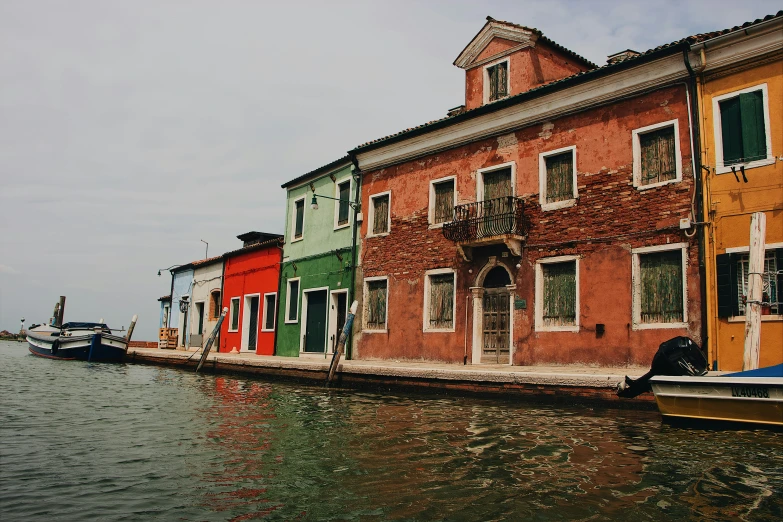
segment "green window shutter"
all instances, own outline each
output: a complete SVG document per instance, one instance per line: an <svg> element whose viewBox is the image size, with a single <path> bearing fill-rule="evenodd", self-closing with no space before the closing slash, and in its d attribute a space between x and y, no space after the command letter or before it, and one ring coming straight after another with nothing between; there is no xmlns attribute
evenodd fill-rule
<svg viewBox="0 0 783 522"><path fill-rule="evenodd" d="M503 62L496 66L498 79L497 80L497 99L502 98L508 96L507 87L507 63Z"/></svg>
<svg viewBox="0 0 783 522"><path fill-rule="evenodd" d="M718 317L725 318L739 315L739 302L737 288L738 284L737 273L737 258L732 254L721 254L716 256L717 295Z"/></svg>
<svg viewBox="0 0 783 522"><path fill-rule="evenodd" d="M430 278L429 324L431 328L452 328L454 323L453 318L454 313L453 309L454 299L454 278L453 274L431 275Z"/></svg>
<svg viewBox="0 0 783 522"><path fill-rule="evenodd" d="M492 101L496 100L498 97L498 70L497 65L488 69L488 73L490 85L490 91L489 100Z"/></svg>
<svg viewBox="0 0 783 522"><path fill-rule="evenodd" d="M511 184L511 169L509 168L499 170L483 174L484 192L484 199L485 201L501 197L512 195Z"/></svg>
<svg viewBox="0 0 783 522"><path fill-rule="evenodd" d="M740 103L739 97L722 100L719 105L721 116L721 124L723 155L723 161L724 165L728 165L740 163L743 157L742 126Z"/></svg>
<svg viewBox="0 0 783 522"><path fill-rule="evenodd" d="M761 90L740 94L739 99L741 122L741 126L743 157L743 161L748 162L761 159L765 159L767 155L763 103L763 94Z"/></svg>
<svg viewBox="0 0 783 522"><path fill-rule="evenodd" d="M641 154L641 184L644 185L666 181L676 178L676 148L674 130L673 125L662 129L639 135Z"/></svg>
<svg viewBox="0 0 783 522"><path fill-rule="evenodd" d="M288 301L288 321L296 321L298 317L299 282L298 279L293 281L289 281L289 289L287 297Z"/></svg>
<svg viewBox="0 0 783 522"><path fill-rule="evenodd" d="M387 282L382 280L368 282L368 291L366 308L367 316L367 327L373 329L384 329L386 321L386 302Z"/></svg>
<svg viewBox="0 0 783 522"><path fill-rule="evenodd" d="M780 292L783 292L783 248L775 249L774 253L776 266L775 267L777 274L772 276L775 282L774 295L771 296L774 311L778 314L783 314L783 297Z"/></svg>
<svg viewBox="0 0 783 522"><path fill-rule="evenodd" d="M543 321L546 326L563 326L575 324L576 310L576 262L565 262L564 263L546 264L542 266L543 278Z"/></svg>
<svg viewBox="0 0 783 522"><path fill-rule="evenodd" d="M373 198L373 233L376 234L384 233L388 232L389 208L389 195Z"/></svg>

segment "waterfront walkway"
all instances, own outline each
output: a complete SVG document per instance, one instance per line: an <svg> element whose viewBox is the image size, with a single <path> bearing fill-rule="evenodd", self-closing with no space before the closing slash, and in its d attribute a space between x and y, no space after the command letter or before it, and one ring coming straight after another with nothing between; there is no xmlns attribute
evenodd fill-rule
<svg viewBox="0 0 783 522"><path fill-rule="evenodd" d="M627 375L635 377L645 374L647 367L610 368L573 365L557 366L466 365L419 361L366 360L343 360L339 365L333 386L347 388L403 389L436 392L533 398L556 402L598 402L617 407L654 408L653 394L645 394L634 400L620 399L615 396L615 386ZM263 356L247 353L211 353L201 371L213 373L230 373L251 374L269 378L325 383L331 359L308 355L296 357ZM129 348L128 360L132 363L195 367L201 355L193 351L140 348Z"/></svg>

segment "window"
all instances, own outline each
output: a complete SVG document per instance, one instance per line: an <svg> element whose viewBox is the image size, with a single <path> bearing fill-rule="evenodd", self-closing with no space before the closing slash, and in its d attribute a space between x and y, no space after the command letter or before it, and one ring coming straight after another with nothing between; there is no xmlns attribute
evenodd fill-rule
<svg viewBox="0 0 783 522"><path fill-rule="evenodd" d="M390 192L385 192L370 196L369 232L369 236L387 234L390 230Z"/></svg>
<svg viewBox="0 0 783 522"><path fill-rule="evenodd" d="M536 267L536 329L542 331L578 331L579 323L578 259L574 256L561 256L553 258L538 260Z"/></svg>
<svg viewBox="0 0 783 522"><path fill-rule="evenodd" d="M424 331L454 331L455 295L455 285L456 275L454 271L450 269L429 270L425 275L424 318Z"/></svg>
<svg viewBox="0 0 783 522"><path fill-rule="evenodd" d="M485 103L498 100L509 96L508 79L509 60L505 60L485 68L484 83L484 98Z"/></svg>
<svg viewBox="0 0 783 522"><path fill-rule="evenodd" d="M748 291L749 269L748 271L749 255L744 247L742 252L732 252L716 256L718 311L718 317L741 317L745 315ZM769 244L766 249L762 277L762 315L783 315L783 303L780 292L783 287L783 244Z"/></svg>
<svg viewBox="0 0 783 522"><path fill-rule="evenodd" d="M230 318L229 331L238 331L239 327L239 318L240 298L236 297L231 299L230 304Z"/></svg>
<svg viewBox="0 0 783 522"><path fill-rule="evenodd" d="M336 190L337 192L336 196L339 200L336 205L336 210L337 214L336 219L336 224L335 228L342 227L348 225L349 220L350 180L346 180L346 181L339 183Z"/></svg>
<svg viewBox="0 0 783 522"><path fill-rule="evenodd" d="M287 280L286 305L285 323L296 323L298 320L298 308L299 296L300 278L293 278Z"/></svg>
<svg viewBox="0 0 783 522"><path fill-rule="evenodd" d="M477 201L487 201L495 198L514 195L515 176L516 164L513 162L509 162L477 170Z"/></svg>
<svg viewBox="0 0 783 522"><path fill-rule="evenodd" d="M303 235L304 209L305 198L303 197L294 202L294 217L292 225L293 227L293 240L297 240L302 239Z"/></svg>
<svg viewBox="0 0 783 522"><path fill-rule="evenodd" d="M687 321L685 303L687 302L686 295L685 267L687 250L685 242L679 244L640 248L633 250L633 309L634 329L653 328L687 327Z"/></svg>
<svg viewBox="0 0 783 522"><path fill-rule="evenodd" d="M210 295L210 316L215 319L220 318L221 308L221 294L219 290L213 290Z"/></svg>
<svg viewBox="0 0 783 522"><path fill-rule="evenodd" d="M633 130L633 174L634 186L641 190L681 181L682 175L678 120L673 120Z"/></svg>
<svg viewBox="0 0 783 522"><path fill-rule="evenodd" d="M770 164L774 162L771 152L767 90L766 84L757 86L712 98L715 123L717 174L731 172L732 165L736 169L740 166L747 168Z"/></svg>
<svg viewBox="0 0 783 522"><path fill-rule="evenodd" d="M262 331L273 331L275 327L275 319L276 297L277 297L276 293L268 293L264 295L264 301L263 323Z"/></svg>
<svg viewBox="0 0 783 522"><path fill-rule="evenodd" d="M576 202L577 194L576 171L576 146L572 146L539 154L539 172L540 192L539 201L543 210L551 210L573 206Z"/></svg>
<svg viewBox="0 0 783 522"><path fill-rule="evenodd" d="M455 201L455 177L450 177L432 181L430 187L429 221L431 225L439 225L453 220Z"/></svg>
<svg viewBox="0 0 783 522"><path fill-rule="evenodd" d="M365 278L364 312L365 320L364 329L368 331L386 331L387 326L388 282L387 277Z"/></svg>

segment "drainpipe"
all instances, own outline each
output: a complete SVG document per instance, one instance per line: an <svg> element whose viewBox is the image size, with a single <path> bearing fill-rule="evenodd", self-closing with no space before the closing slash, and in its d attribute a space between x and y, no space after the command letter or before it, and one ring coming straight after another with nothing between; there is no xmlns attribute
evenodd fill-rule
<svg viewBox="0 0 783 522"><path fill-rule="evenodd" d="M351 266L350 295L350 302L357 300L355 297L355 288L357 252L358 220L358 215L361 209L361 197L362 175L358 160L354 153L349 152L349 156L355 168L355 190L354 203L355 203L352 232ZM353 338L351 331L350 337L346 343L346 360L352 359Z"/></svg>
<svg viewBox="0 0 783 522"><path fill-rule="evenodd" d="M683 60L689 76L687 88L690 103L689 112L692 116L690 122L693 139L691 154L694 159L694 174L696 199L698 203L695 218L698 223L704 223L702 175L701 141L700 136L700 117L699 110L696 73L691 66L689 58L690 45L683 46ZM709 346L707 305L706 301L707 291L707 278L705 264L705 226L697 225L698 234L700 289L702 303L701 310L701 333L702 347Z"/></svg>

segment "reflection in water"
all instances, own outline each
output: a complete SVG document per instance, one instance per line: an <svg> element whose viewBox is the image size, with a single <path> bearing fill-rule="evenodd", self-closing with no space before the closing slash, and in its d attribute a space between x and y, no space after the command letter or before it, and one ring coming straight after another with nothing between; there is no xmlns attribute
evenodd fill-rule
<svg viewBox="0 0 783 522"><path fill-rule="evenodd" d="M783 506L783 434L764 431L711 432L662 426L656 413L561 407L555 408L499 401L362 393L207 375L177 369L45 361L0 343L0 425L2 429L0 479L0 518L6 520L162 519L193 520L508 520L530 518L545 520L637 519L642 520L778 520Z"/></svg>

